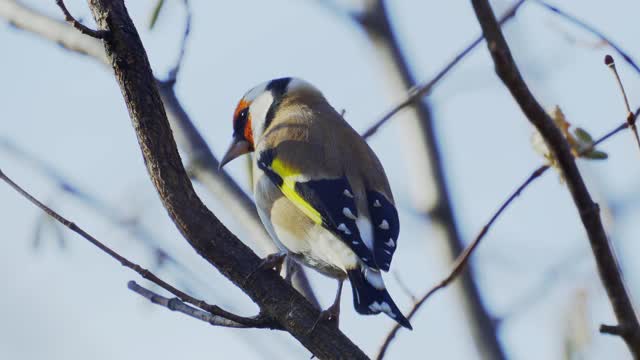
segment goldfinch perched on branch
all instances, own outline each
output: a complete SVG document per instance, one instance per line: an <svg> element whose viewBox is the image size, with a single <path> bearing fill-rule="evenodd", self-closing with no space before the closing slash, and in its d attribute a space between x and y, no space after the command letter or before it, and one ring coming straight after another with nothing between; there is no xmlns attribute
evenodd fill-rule
<svg viewBox="0 0 640 360"><path fill-rule="evenodd" d="M269 258L283 261L284 254L340 282L334 304L322 313L321 319L338 319L342 283L347 276L351 281L355 309L362 314L375 314L383 312L403 326L411 329L411 325L398 308L385 288L380 272L389 270L399 234L399 221L392 194L383 168L375 154L364 140L325 99L321 92L305 81L294 78L281 78L264 83L250 90L240 101L235 111L233 141L221 162L221 167L242 154L254 151L253 164L254 175L253 190L258 212L263 223L270 235L282 250L282 255Z"/></svg>

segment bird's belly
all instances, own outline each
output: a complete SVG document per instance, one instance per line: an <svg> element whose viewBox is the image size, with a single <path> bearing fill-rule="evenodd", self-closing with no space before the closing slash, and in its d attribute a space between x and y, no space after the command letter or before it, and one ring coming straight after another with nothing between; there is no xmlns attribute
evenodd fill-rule
<svg viewBox="0 0 640 360"><path fill-rule="evenodd" d="M335 278L342 278L346 277L346 271L355 268L358 264L358 259L354 252L331 232L319 225L315 225L309 232L305 240L308 245L308 250L301 253L296 253L295 258L307 266L311 267L328 276Z"/></svg>

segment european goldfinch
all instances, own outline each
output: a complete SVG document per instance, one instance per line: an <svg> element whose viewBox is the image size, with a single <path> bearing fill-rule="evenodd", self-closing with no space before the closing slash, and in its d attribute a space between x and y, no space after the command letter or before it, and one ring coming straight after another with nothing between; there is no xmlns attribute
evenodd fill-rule
<svg viewBox="0 0 640 360"><path fill-rule="evenodd" d="M240 155L253 152L253 191L259 215L268 232L286 256L339 281L338 291L333 305L323 312L321 318L338 320L342 283L348 276L352 286L355 310L362 314L375 314L383 312L404 327L412 328L386 290L380 272L389 270L399 234L399 219L387 178L381 163L365 141L326 100L320 91L305 81L295 78L280 78L258 85L245 94L236 107L233 120L233 141L221 162L221 167Z"/></svg>

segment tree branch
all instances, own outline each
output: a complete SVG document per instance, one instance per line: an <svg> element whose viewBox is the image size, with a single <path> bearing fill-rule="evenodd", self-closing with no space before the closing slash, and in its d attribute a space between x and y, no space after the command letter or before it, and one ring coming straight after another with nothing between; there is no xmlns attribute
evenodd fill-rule
<svg viewBox="0 0 640 360"><path fill-rule="evenodd" d="M63 0L56 0L56 3L63 13L66 21L83 34L84 34L97 39L101 39L105 37L106 32L93 30L84 25L75 19L70 13L66 7Z"/></svg>
<svg viewBox="0 0 640 360"><path fill-rule="evenodd" d="M408 314L406 319L411 320L423 304L433 295L438 291L446 287L458 277L462 273L470 258L482 239L485 237L493 224L504 211L521 193L526 188L534 181L545 173L551 166L546 164L535 169L531 174L509 197L494 214L476 237L455 260L451 270L446 277L428 291L416 302ZM628 123L623 123L594 142L588 147L583 150L578 156L582 156L595 149L596 146L628 127ZM383 359L387 350L400 328L397 324L389 333L385 339L376 358L379 360ZM640 107L635 114L636 119L640 111Z"/></svg>
<svg viewBox="0 0 640 360"><path fill-rule="evenodd" d="M394 71L385 72L392 76L390 83L403 91L409 90L407 97L396 106L373 127L373 131L366 131L363 136L369 136L374 132L387 120L405 106L412 105L412 122L404 122L404 132L413 136L411 147L405 148L405 155L411 165L409 178L413 179L411 192L416 206L425 218L429 218L432 225L441 228L446 248L445 256L453 260L464 250L465 246L460 235L445 177L445 171L430 109L422 97L480 42L481 37L466 48L431 81L421 86L416 86L417 82L412 74L399 42L393 30L384 0L370 0L364 13L353 16L367 33L382 56L378 56ZM467 321L470 326L471 336L481 357L487 359L506 359L492 317L485 308L479 289L470 272L464 272L462 276L461 289L464 295L460 297ZM525 0L519 0L506 13L503 19L504 23L512 18Z"/></svg>
<svg viewBox="0 0 640 360"><path fill-rule="evenodd" d="M23 189L11 179L0 169L0 180L3 180L17 192L54 219L82 237L124 266L134 271L144 278L156 284L184 301L207 311L216 316L223 317L248 327L256 327L255 319L242 317L226 311L217 306L208 304L201 300L196 299L167 283L148 270L129 260L99 241L73 222L65 218L41 202ZM272 321L273 327L278 327L278 325Z"/></svg>
<svg viewBox="0 0 640 360"><path fill-rule="evenodd" d="M156 80L161 98L174 135L182 154L189 158L189 174L206 188L217 200L221 201L228 210L247 231L250 239L256 243L263 254L276 253L277 248L265 230L258 216L253 202L226 172L218 170L218 161L177 98L174 87L175 82ZM81 34L65 23L51 18L12 0L0 0L0 17L4 17L15 26L57 43L67 49L94 58L104 65L110 66L102 44L99 40ZM311 288L303 268L298 264L293 264L296 268L292 280L294 286L317 308L321 307Z"/></svg>
<svg viewBox="0 0 640 360"><path fill-rule="evenodd" d="M485 39L481 34L461 51L430 80L417 85L412 86L408 91L406 97L384 114L381 118L361 134L365 139L376 133L378 129L401 110L419 100L423 97L429 95L433 89L449 72L478 45ZM514 17L520 7L526 0L519 0L509 8L500 18L499 22L501 26Z"/></svg>
<svg viewBox="0 0 640 360"><path fill-rule="evenodd" d="M367 356L339 330L327 323L320 323L310 332L319 312L276 273L270 270L254 272L261 260L221 223L204 205L195 192L182 164L142 43L122 1L112 0L89 0L89 4L99 29L109 31L110 35L104 42L105 48L128 109L150 177L169 215L179 230L198 253L247 294L260 308L264 313L278 321L282 326L315 355L321 358L346 358L363 359Z"/></svg>
<svg viewBox="0 0 640 360"><path fill-rule="evenodd" d="M119 227L128 232L132 237L140 242L150 253L154 255L158 264L163 264L170 263L186 277L192 279L197 279L196 275L189 270L190 269L162 248L149 231L138 219L133 219L123 216L115 209L105 202L88 192L83 190L77 185L67 178L57 169L49 163L29 153L12 142L8 139L0 137L0 149L3 149L11 155L16 157L22 164L31 164L34 168L45 176L51 181L63 192L81 203L101 216L114 226ZM43 213L45 219L50 219L47 215Z"/></svg>
<svg viewBox="0 0 640 360"><path fill-rule="evenodd" d="M217 326L236 328L269 328L274 329L278 327L272 320L258 316L254 318L246 318L255 322L253 326L249 325L245 322L241 323L222 316L216 315L188 305L176 298L169 299L139 285L134 281L129 281L128 286L129 289L146 298L153 303L164 307L172 311L177 311L192 317L206 322L212 325Z"/></svg>
<svg viewBox="0 0 640 360"><path fill-rule="evenodd" d="M579 172L567 143L560 131L534 97L526 85L513 59L509 48L504 38L490 5L487 0L471 0L477 17L487 41L488 47L494 63L496 72L530 121L538 130L554 155L563 174L588 236L601 279L611 302L618 321L621 326L630 330L622 336L634 357L640 358L640 325L635 313L613 250L608 240L599 215L599 208L592 200Z"/></svg>
<svg viewBox="0 0 640 360"><path fill-rule="evenodd" d="M603 33L591 25L560 9L541 0L531 0L536 4L546 9L596 36L612 48L640 75L640 68L632 58L619 46Z"/></svg>
<svg viewBox="0 0 640 360"><path fill-rule="evenodd" d="M186 12L185 27L180 48L178 58L173 68L169 71L168 76L166 82L175 84L179 72L181 68L185 53L186 48L187 40L190 34L191 28L191 23L192 15L191 8L189 0L183 0L184 7Z"/></svg>

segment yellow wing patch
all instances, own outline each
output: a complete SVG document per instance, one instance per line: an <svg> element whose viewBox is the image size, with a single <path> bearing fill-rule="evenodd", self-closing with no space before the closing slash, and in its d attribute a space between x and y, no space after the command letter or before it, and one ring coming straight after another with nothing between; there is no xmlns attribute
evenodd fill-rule
<svg viewBox="0 0 640 360"><path fill-rule="evenodd" d="M271 165L271 169L282 178L283 182L280 188L284 195L291 201L306 215L317 224L322 224L323 220L321 214L295 190L296 178L301 175L300 171L286 164L279 159L275 158Z"/></svg>

